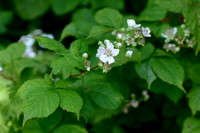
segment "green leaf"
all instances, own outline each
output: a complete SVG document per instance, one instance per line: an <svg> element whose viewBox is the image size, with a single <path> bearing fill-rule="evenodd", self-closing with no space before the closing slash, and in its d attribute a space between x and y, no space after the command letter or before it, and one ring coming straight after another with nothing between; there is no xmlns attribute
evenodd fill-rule
<svg viewBox="0 0 200 133"><path fill-rule="evenodd" d="M141 62L141 54L139 50L135 48L133 48L133 52L132 57L133 60L139 63Z"/></svg>
<svg viewBox="0 0 200 133"><path fill-rule="evenodd" d="M11 88L7 87L13 83L9 80L8 79L4 79L4 78L0 76L0 107L1 105L2 104L8 101L9 101L9 93L10 95L9 89Z"/></svg>
<svg viewBox="0 0 200 133"><path fill-rule="evenodd" d="M78 39L80 40L75 40L75 41L71 43L69 50L71 53L72 54L79 56L82 56L82 54L88 51L88 45L85 41Z"/></svg>
<svg viewBox="0 0 200 133"><path fill-rule="evenodd" d="M163 20L161 19L165 18L166 14L167 14L167 10L164 8L158 5L153 5L150 7L148 7L144 10L143 10L139 16L138 21L154 21Z"/></svg>
<svg viewBox="0 0 200 133"><path fill-rule="evenodd" d="M147 62L143 62L140 64L136 63L138 64L135 64L135 67L136 71L140 77L146 80L148 84L148 88L150 89L151 84L156 78L156 76L153 71L149 61L145 61Z"/></svg>
<svg viewBox="0 0 200 133"><path fill-rule="evenodd" d="M120 28L120 27L122 23L123 16L116 10L107 8L105 8L100 10L96 13L95 17L95 21L99 23L100 24L107 26L116 28Z"/></svg>
<svg viewBox="0 0 200 133"><path fill-rule="evenodd" d="M46 117L53 113L58 107L59 105L59 96L58 94L54 92L54 88L44 80L40 79L36 79L34 80L30 80L26 82L20 87L19 92L23 100L23 108L24 116L23 125L24 125L26 121L32 118L39 117Z"/></svg>
<svg viewBox="0 0 200 133"><path fill-rule="evenodd" d="M93 0L91 1L92 7L93 8L98 9L104 7L106 7L121 10L119 9L123 9L125 4L123 3L125 3L124 0L108 0L110 1L106 0Z"/></svg>
<svg viewBox="0 0 200 133"><path fill-rule="evenodd" d="M56 59L53 62L52 60L51 67L53 68L52 70L54 74L57 74L61 72L63 73L63 78L65 79L69 77L71 72L73 74L74 69L75 71L75 67L82 68L84 69L84 65L83 68L81 65L85 64L83 63L78 64L80 63L75 59L73 59L73 56L69 54L69 57L68 58L62 57L60 57Z"/></svg>
<svg viewBox="0 0 200 133"><path fill-rule="evenodd" d="M5 50L1 50L0 53L0 60L1 64L7 64L15 60L16 59L20 58L23 54L25 50L25 45L22 43L13 43L9 45Z"/></svg>
<svg viewBox="0 0 200 133"><path fill-rule="evenodd" d="M87 130L82 127L78 125L75 125L70 124L66 125L62 125L56 129L55 130L53 133L88 133Z"/></svg>
<svg viewBox="0 0 200 133"><path fill-rule="evenodd" d="M48 9L50 5L50 0L14 0L14 3L16 10L20 17L26 20L32 20L44 14Z"/></svg>
<svg viewBox="0 0 200 133"><path fill-rule="evenodd" d="M62 44L59 42L53 39L51 39L47 37L37 36L39 37L35 37L35 38L38 42L38 43L46 48L49 48L47 49L52 50L61 55L66 55L67 53L67 51L63 45L64 44Z"/></svg>
<svg viewBox="0 0 200 133"><path fill-rule="evenodd" d="M79 4L79 0L53 0L52 3L52 8L55 14L60 15L62 15L70 12L75 9L78 5Z"/></svg>
<svg viewBox="0 0 200 133"><path fill-rule="evenodd" d="M163 0L165 1L161 0L155 0L155 3L163 7L172 12L179 13L182 11L183 11L183 10L185 6L188 2L188 0Z"/></svg>
<svg viewBox="0 0 200 133"><path fill-rule="evenodd" d="M11 22L13 17L13 13L10 11L0 11L0 19L1 17L0 26L0 33L3 33L7 31L6 25L10 23Z"/></svg>
<svg viewBox="0 0 200 133"><path fill-rule="evenodd" d="M87 37L89 33L91 28L95 25L94 16L93 12L91 10L84 8L85 9L81 9L75 12L72 17L73 22L76 28L80 31L81 31L85 38L86 37Z"/></svg>
<svg viewBox="0 0 200 133"><path fill-rule="evenodd" d="M151 43L147 43L144 47L142 47L140 51L141 55L141 60L144 60L150 57L154 51L155 49L155 48Z"/></svg>
<svg viewBox="0 0 200 133"><path fill-rule="evenodd" d="M187 95L187 96L189 99L188 103L190 108L191 108L193 116L194 115L195 115L197 111L200 111L200 100L199 102L200 96L200 87L195 87L197 88L192 88Z"/></svg>
<svg viewBox="0 0 200 133"><path fill-rule="evenodd" d="M89 36L87 38L95 37L100 36L105 33L109 31L109 28L104 26L99 25L95 25L95 27L94 25L90 31Z"/></svg>
<svg viewBox="0 0 200 133"><path fill-rule="evenodd" d="M154 71L157 75L159 78L168 83L176 86L180 88L181 90L185 92L184 87L183 89L182 84L184 80L184 71L182 67L177 60L176 60L172 58L166 58L156 57L158 58L154 58L151 60L151 64Z"/></svg>
<svg viewBox="0 0 200 133"><path fill-rule="evenodd" d="M60 97L60 107L64 110L69 111L67 112L71 112L75 113L79 118L79 114L83 104L83 100L82 99L78 93L72 90L57 89L57 91Z"/></svg>
<svg viewBox="0 0 200 133"><path fill-rule="evenodd" d="M69 36L74 36L78 38L79 37L83 36L83 33L79 30L76 28L74 23L69 23L71 24L66 25L63 30L61 34L60 41L61 41L65 38Z"/></svg>
<svg viewBox="0 0 200 133"><path fill-rule="evenodd" d="M192 117L187 118L184 122L182 132L183 133L199 133L200 131L200 120L199 119Z"/></svg>
<svg viewBox="0 0 200 133"><path fill-rule="evenodd" d="M199 68L200 70L200 64L192 64L188 69L188 75L191 80L195 83L200 84L200 73Z"/></svg>
<svg viewBox="0 0 200 133"><path fill-rule="evenodd" d="M152 83L150 91L152 91L154 93L160 93L158 94L162 93L165 94L167 98L173 102L175 104L177 104L180 99L181 99L183 95L183 91L180 90L180 89L173 85L171 85L159 79L156 80Z"/></svg>
<svg viewBox="0 0 200 133"><path fill-rule="evenodd" d="M113 110L118 108L122 102L123 98L122 94L117 90L110 84L106 84L104 85L100 85L89 88L90 89L89 94L94 102L101 107L107 109L109 109Z"/></svg>

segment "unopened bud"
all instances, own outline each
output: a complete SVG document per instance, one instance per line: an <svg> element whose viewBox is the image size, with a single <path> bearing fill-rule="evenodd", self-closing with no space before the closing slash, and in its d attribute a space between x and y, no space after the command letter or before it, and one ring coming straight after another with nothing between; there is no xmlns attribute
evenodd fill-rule
<svg viewBox="0 0 200 133"><path fill-rule="evenodd" d="M122 43L117 43L116 46L116 48L121 48L122 47Z"/></svg>
<svg viewBox="0 0 200 133"><path fill-rule="evenodd" d="M126 57L131 58L131 57L133 53L133 51L127 51L125 55Z"/></svg>
<svg viewBox="0 0 200 133"><path fill-rule="evenodd" d="M88 54L87 53L83 53L82 56L83 58L87 59L88 58Z"/></svg>
<svg viewBox="0 0 200 133"><path fill-rule="evenodd" d="M117 34L117 39L120 40L122 39L122 35L121 34Z"/></svg>

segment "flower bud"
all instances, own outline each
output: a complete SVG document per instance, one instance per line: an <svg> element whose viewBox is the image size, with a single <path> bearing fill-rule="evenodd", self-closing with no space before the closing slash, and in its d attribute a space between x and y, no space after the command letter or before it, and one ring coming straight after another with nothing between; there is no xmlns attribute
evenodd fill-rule
<svg viewBox="0 0 200 133"><path fill-rule="evenodd" d="M132 100L130 103L130 104L133 108L137 108L139 106L139 102L135 100Z"/></svg>
<svg viewBox="0 0 200 133"><path fill-rule="evenodd" d="M131 57L133 53L133 51L127 51L125 55L126 57L131 58Z"/></svg>
<svg viewBox="0 0 200 133"><path fill-rule="evenodd" d="M117 34L117 39L120 40L122 39L122 35L121 34Z"/></svg>
<svg viewBox="0 0 200 133"><path fill-rule="evenodd" d="M116 48L121 48L122 47L122 43L117 43L116 46Z"/></svg>
<svg viewBox="0 0 200 133"><path fill-rule="evenodd" d="M87 53L83 53L82 56L83 58L87 59L88 58L88 54Z"/></svg>
<svg viewBox="0 0 200 133"><path fill-rule="evenodd" d="M104 40L105 45L106 44L110 43L110 41L108 40Z"/></svg>

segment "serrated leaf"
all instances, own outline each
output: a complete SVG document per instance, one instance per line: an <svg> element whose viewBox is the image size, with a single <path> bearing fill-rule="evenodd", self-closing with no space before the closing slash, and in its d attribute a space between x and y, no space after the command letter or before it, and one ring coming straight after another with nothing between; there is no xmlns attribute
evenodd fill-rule
<svg viewBox="0 0 200 133"><path fill-rule="evenodd" d="M69 77L71 73L74 74L72 73L75 69L75 67L82 68L83 63L84 64L83 62L81 66L80 64L82 63L78 64L80 63L78 62L74 59L69 57L68 58L62 57L60 57L58 58L53 61L52 60L51 67L53 68L52 70L54 74L57 74L61 72L63 73L63 78L65 79Z"/></svg>
<svg viewBox="0 0 200 133"><path fill-rule="evenodd" d="M141 54L139 50L135 48L133 48L133 52L132 57L133 60L139 63L141 62Z"/></svg>
<svg viewBox="0 0 200 133"><path fill-rule="evenodd" d="M176 60L172 58L165 57L161 58L162 57L156 57L158 58L153 58L151 61L151 63L153 70L157 75L159 78L168 83L174 85L178 87L183 91L185 92L184 87L183 89L182 84L184 80L184 71L182 67L177 60Z"/></svg>
<svg viewBox="0 0 200 133"><path fill-rule="evenodd" d="M151 84L156 78L156 76L153 71L149 61L145 61L147 62L143 62L139 64L137 64L139 63L135 64L136 73L137 72L140 77L146 80L148 84L148 88L150 89Z"/></svg>
<svg viewBox="0 0 200 133"><path fill-rule="evenodd" d="M19 92L23 100L23 109L24 115L23 126L26 122L26 121L32 118L39 117L46 117L53 113L57 108L58 108L60 99L59 100L59 96L55 91L54 93L54 88L44 80L42 79L36 79L34 80L30 80L26 82L20 87Z"/></svg>
<svg viewBox="0 0 200 133"><path fill-rule="evenodd" d="M183 133L199 133L200 131L200 120L199 119L192 117L187 118L184 122L182 132Z"/></svg>
<svg viewBox="0 0 200 133"><path fill-rule="evenodd" d="M23 54L25 50L25 45L22 43L14 43L10 44L6 49L0 51L0 60L1 64L7 64L15 60L16 59L20 58Z"/></svg>
<svg viewBox="0 0 200 133"><path fill-rule="evenodd" d="M34 38L38 41L39 44L50 50L54 51L59 54L62 55L66 55L67 54L67 50L65 49L64 45L57 41L53 39L51 39L47 37L38 36Z"/></svg>
<svg viewBox="0 0 200 133"><path fill-rule="evenodd" d="M109 28L104 26L98 25L96 25L92 27L90 31L89 36L86 38L97 37L95 36L100 36L105 33L109 31Z"/></svg>
<svg viewBox="0 0 200 133"><path fill-rule="evenodd" d="M200 100L199 102L200 96L200 87L195 87L197 88L192 88L187 95L187 96L189 99L188 103L190 108L191 108L193 116L195 114L196 114L197 111L200 111Z"/></svg>
<svg viewBox="0 0 200 133"><path fill-rule="evenodd" d="M118 108L122 102L123 98L122 94L117 90L114 87L114 86L107 84L103 85L94 86L90 88L88 89L90 89L89 94L94 102L101 107L106 109L110 109L113 110Z"/></svg>
<svg viewBox="0 0 200 133"><path fill-rule="evenodd" d="M122 23L123 16L116 10L108 8L105 8L100 10L96 13L95 17L95 21L99 23L100 24L107 26L116 28L120 28L120 27Z"/></svg>
<svg viewBox="0 0 200 133"><path fill-rule="evenodd" d="M155 49L155 48L151 43L147 43L144 47L142 47L140 51L141 55L141 60L144 60L151 56Z"/></svg>
<svg viewBox="0 0 200 133"><path fill-rule="evenodd" d="M60 127L56 128L54 132L52 133L88 133L87 130L82 127L78 125L74 125L70 124L67 125L65 124L61 125Z"/></svg>
<svg viewBox="0 0 200 133"><path fill-rule="evenodd" d="M70 12L75 9L78 5L79 4L79 0L53 0L52 3L52 8L55 14L60 15L62 15Z"/></svg>
<svg viewBox="0 0 200 133"><path fill-rule="evenodd" d="M32 20L44 14L48 9L50 5L50 0L14 0L14 3L16 10L20 17L26 20Z"/></svg>
<svg viewBox="0 0 200 133"><path fill-rule="evenodd" d="M69 111L67 112L71 112L75 113L79 118L79 114L83 104L83 100L82 99L78 93L72 90L57 89L57 91L60 96L60 107L64 110Z"/></svg>

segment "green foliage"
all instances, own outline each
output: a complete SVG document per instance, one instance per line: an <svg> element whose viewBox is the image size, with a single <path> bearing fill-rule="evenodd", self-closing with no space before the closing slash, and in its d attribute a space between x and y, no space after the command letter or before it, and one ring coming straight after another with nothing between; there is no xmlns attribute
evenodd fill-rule
<svg viewBox="0 0 200 133"><path fill-rule="evenodd" d="M197 54L200 49L200 0L136 0L132 1L124 0L7 0L0 2L0 112L0 132L5 133L84 133L92 132L99 133L151 132L190 133L199 133L200 129L200 121L199 117L200 105L200 56ZM174 45L179 48L181 47L180 51L175 53L166 50L166 45L173 49ZM170 33L168 37L164 36L166 32ZM170 34L172 37L169 43L168 42ZM174 28L171 34L169 28ZM176 32L174 27L178 27ZM155 124L160 125L155 128ZM184 41L183 45L180 40Z"/></svg>

